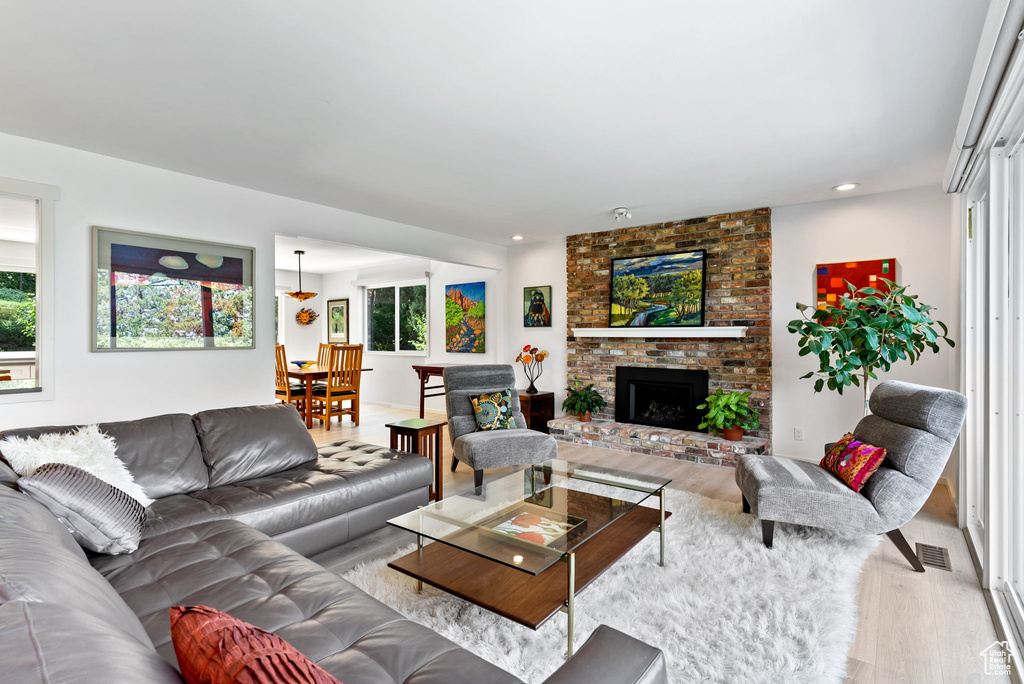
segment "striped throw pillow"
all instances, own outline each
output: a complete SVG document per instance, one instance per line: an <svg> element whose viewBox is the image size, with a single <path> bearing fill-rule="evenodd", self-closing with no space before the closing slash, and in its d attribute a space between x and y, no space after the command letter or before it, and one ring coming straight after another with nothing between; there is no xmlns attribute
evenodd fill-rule
<svg viewBox="0 0 1024 684"><path fill-rule="evenodd" d="M49 463L38 467L32 474L20 478L16 483L21 490L44 506L63 523L82 547L101 553L116 555L133 552L138 548L147 518L146 508L130 495L80 468L62 463Z"/></svg>

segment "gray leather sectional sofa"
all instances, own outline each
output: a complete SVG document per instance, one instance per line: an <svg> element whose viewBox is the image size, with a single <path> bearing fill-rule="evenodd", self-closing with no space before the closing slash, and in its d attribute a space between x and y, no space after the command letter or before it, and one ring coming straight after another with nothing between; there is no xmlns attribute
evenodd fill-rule
<svg viewBox="0 0 1024 684"><path fill-rule="evenodd" d="M0 461L0 681L13 684L106 684L110 682L181 683L171 642L168 609L175 605L208 605L277 633L346 684L487 684L520 680L389 608L305 557L385 525L386 519L426 502L432 467L420 456L346 440L317 450L293 407L281 405L207 411L194 416L174 415L100 425L118 444L118 453L154 502L141 546L132 555L87 555L55 516L17 489L17 476ZM549 678L547 684L651 684L667 681L663 653L609 627L601 627L578 653ZM72 430L73 425L6 431L0 437Z"/></svg>

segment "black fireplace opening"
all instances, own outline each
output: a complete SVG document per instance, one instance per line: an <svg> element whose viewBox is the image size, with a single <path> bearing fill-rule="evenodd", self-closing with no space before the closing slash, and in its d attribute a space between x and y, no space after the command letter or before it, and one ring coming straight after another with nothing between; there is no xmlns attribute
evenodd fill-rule
<svg viewBox="0 0 1024 684"><path fill-rule="evenodd" d="M619 366L616 370L615 420L621 422L692 431L699 431L698 425L702 422L703 411L695 408L706 400L709 392L709 372L704 370L677 369Z"/></svg>

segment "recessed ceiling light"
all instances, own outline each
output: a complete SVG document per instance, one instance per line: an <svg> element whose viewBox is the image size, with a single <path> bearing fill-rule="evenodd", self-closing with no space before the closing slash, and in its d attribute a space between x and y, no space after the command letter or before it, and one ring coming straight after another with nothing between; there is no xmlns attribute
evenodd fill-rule
<svg viewBox="0 0 1024 684"><path fill-rule="evenodd" d="M852 190L859 186L859 183L843 183L833 187L834 190L842 192Z"/></svg>
<svg viewBox="0 0 1024 684"><path fill-rule="evenodd" d="M523 240L524 238L524 236L520 235L515 235L511 236L512 241L513 240Z"/></svg>

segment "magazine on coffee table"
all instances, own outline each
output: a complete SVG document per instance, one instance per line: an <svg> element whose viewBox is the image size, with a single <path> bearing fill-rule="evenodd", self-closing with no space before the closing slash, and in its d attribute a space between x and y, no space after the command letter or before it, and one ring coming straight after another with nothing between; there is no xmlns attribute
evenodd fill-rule
<svg viewBox="0 0 1024 684"><path fill-rule="evenodd" d="M586 524L586 519L575 516L567 516L545 508L526 504L522 504L506 510L492 517L481 525L482 531L491 536L502 538L515 543L543 546L562 545L555 543L563 541L570 532Z"/></svg>

